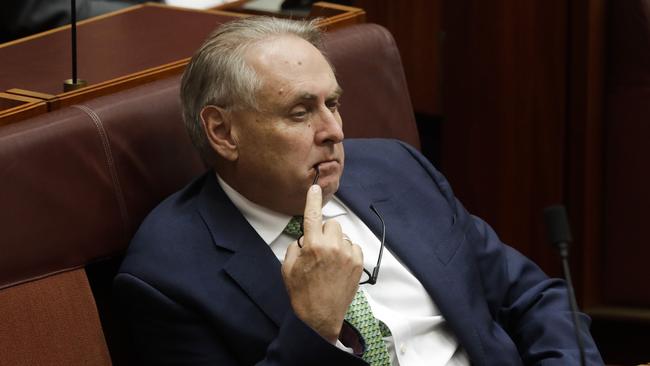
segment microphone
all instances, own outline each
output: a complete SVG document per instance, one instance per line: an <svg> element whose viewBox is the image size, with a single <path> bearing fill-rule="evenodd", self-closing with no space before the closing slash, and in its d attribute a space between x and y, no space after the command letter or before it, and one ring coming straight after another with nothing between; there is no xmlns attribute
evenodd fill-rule
<svg viewBox="0 0 650 366"><path fill-rule="evenodd" d="M584 347L580 330L580 326L578 316L578 308L575 296L570 273L568 257L569 253L568 248L572 238L565 208L562 204L548 207L544 211L544 216L546 224L549 241L558 248L562 260L564 276L567 284L567 288L574 326L575 334L580 354L580 365L585 366L585 362Z"/></svg>

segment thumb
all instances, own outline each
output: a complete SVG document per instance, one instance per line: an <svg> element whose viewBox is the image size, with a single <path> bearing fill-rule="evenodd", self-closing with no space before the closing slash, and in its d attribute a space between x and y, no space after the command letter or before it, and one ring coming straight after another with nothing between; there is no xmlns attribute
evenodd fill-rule
<svg viewBox="0 0 650 366"><path fill-rule="evenodd" d="M282 273L286 276L291 269L295 263L300 253L300 249L296 240L289 245L287 249L282 267Z"/></svg>

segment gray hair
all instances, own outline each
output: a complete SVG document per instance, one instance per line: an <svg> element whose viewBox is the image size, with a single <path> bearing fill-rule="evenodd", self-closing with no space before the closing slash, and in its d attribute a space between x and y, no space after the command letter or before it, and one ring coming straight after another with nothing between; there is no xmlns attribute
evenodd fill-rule
<svg viewBox="0 0 650 366"><path fill-rule="evenodd" d="M184 124L194 145L199 151L204 161L210 165L214 162L215 154L210 148L202 124L200 113L206 105L215 105L226 109L249 108L258 109L256 95L262 85L254 70L245 61L244 57L248 49L262 41L285 35L292 35L304 39L322 51L322 32L316 27L317 19L310 21L298 21L269 17L249 17L226 23L215 30L193 56L182 77L180 93Z"/></svg>

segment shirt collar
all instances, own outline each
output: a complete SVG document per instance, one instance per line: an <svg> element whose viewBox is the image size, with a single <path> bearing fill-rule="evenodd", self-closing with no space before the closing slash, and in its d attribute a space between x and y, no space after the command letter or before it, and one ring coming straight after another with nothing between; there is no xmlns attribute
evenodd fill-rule
<svg viewBox="0 0 650 366"><path fill-rule="evenodd" d="M269 245L279 237L290 220L291 216L277 212L257 204L249 200L230 186L217 174L217 179L218 183L228 197L262 239ZM347 214L347 210L343 204L335 197L325 204L322 210L324 220Z"/></svg>

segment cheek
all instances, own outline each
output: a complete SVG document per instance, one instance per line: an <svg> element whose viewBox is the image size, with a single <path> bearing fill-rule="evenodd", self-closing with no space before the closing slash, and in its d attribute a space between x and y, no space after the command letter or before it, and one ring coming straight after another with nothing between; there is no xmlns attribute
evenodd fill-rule
<svg viewBox="0 0 650 366"><path fill-rule="evenodd" d="M305 150L300 147L294 140L288 139L277 139L279 138L269 139L262 138L257 141L253 141L255 151L257 151L257 158L259 162L268 165L272 165L274 170L285 173L293 170L300 165L308 154Z"/></svg>
<svg viewBox="0 0 650 366"><path fill-rule="evenodd" d="M301 158L301 160L307 159L310 151L314 146L313 142L314 138L313 131L307 125L303 125L302 128L296 128L289 131L285 131L285 133L277 135L278 150L288 155L293 155L292 159Z"/></svg>
<svg viewBox="0 0 650 366"><path fill-rule="evenodd" d="M312 160L313 138L313 132L307 123L302 125L284 126L276 128L262 128L248 129L242 137L241 142L246 151L246 155L247 159L252 160L251 163L259 167L274 165L271 169L286 172L298 170L304 170L304 164ZM272 121L262 121L262 123L268 123ZM281 125L281 122L275 122Z"/></svg>

